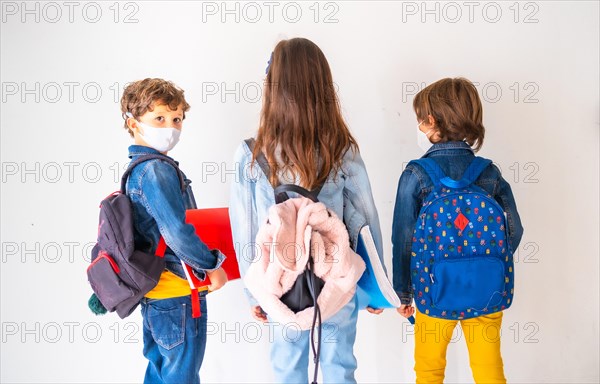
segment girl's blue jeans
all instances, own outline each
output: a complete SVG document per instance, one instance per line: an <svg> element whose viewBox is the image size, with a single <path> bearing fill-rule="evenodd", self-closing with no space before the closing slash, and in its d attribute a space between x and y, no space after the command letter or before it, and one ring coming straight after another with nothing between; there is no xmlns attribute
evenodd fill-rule
<svg viewBox="0 0 600 384"><path fill-rule="evenodd" d="M356 337L356 326L358 315L358 303L356 294L351 301L332 317L323 323L319 370L323 373L323 383L356 383L354 375L357 366L357 362L353 352L353 347ZM309 383L309 354L311 361L313 357L310 345L310 331L301 331L292 324L278 324L274 329L274 341L271 348L271 363L273 367L276 383ZM311 368L310 377L311 382L313 373Z"/></svg>

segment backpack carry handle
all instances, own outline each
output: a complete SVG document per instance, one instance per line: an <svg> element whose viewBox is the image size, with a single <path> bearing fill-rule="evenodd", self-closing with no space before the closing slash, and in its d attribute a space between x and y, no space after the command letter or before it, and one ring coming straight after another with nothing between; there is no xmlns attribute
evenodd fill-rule
<svg viewBox="0 0 600 384"><path fill-rule="evenodd" d="M289 199L287 192L293 192L310 199L314 202L318 202L318 196L323 186L323 183L312 190L308 190L300 186L293 184L282 184L274 188L275 202L280 203ZM262 151L257 155L256 160L264 174L268 178L270 174L270 167ZM255 138L245 139L245 142L251 151L254 152Z"/></svg>
<svg viewBox="0 0 600 384"><path fill-rule="evenodd" d="M135 167L140 164L147 161L151 160L156 159L164 161L168 163L176 169L180 183L182 193L185 192L186 187L185 182L183 175L178 166L176 162L169 158L163 155L155 154L150 154L146 155L143 155L134 161L130 163L127 169L124 173L121 180L121 186L120 190L124 195L126 192L126 184L129 176Z"/></svg>
<svg viewBox="0 0 600 384"><path fill-rule="evenodd" d="M445 175L442 169L433 158L423 158L411 161L413 163L420 165L426 172L436 188L441 187L441 185L455 189L464 188L476 181L481 174L492 162L491 160L480 157L474 157L470 165L468 166L460 180L455 180Z"/></svg>
<svg viewBox="0 0 600 384"><path fill-rule="evenodd" d="M318 197L317 197L319 193L321 188L310 191L304 188L297 185L291 184L283 184L276 187L274 191L276 203L280 203L285 201L289 199L287 192L293 192L298 194L304 197L308 198L314 202L319 202Z"/></svg>

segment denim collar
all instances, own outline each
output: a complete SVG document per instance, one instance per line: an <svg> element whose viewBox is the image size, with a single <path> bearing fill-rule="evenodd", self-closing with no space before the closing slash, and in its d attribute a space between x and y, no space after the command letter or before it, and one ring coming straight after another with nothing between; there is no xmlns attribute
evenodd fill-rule
<svg viewBox="0 0 600 384"><path fill-rule="evenodd" d="M177 163L174 159L169 156L163 154L153 148L141 145L130 145L128 149L129 153L129 157L130 159L134 157L134 156L138 156L150 154L157 154L168 158L176 162Z"/></svg>
<svg viewBox="0 0 600 384"><path fill-rule="evenodd" d="M453 141L447 142L432 144L434 145L423 155L423 158L427 157L436 152L442 151L453 150L462 151L466 150L474 154L473 149L466 143L462 141Z"/></svg>

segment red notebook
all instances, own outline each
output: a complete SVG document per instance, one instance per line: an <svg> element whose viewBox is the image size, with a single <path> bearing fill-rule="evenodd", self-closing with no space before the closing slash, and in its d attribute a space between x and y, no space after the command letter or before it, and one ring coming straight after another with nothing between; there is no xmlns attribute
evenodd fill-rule
<svg viewBox="0 0 600 384"><path fill-rule="evenodd" d="M209 249L218 249L227 257L221 266L225 271L229 281L240 278L240 274L236 258L228 212L228 208L210 208L206 209L192 209L186 211L186 222L193 225L196 229L196 233ZM203 281L199 281L193 274L189 273L191 276L195 286L198 287L209 285L210 281L208 277ZM162 236L157 247L157 254L161 254L160 251L164 252L166 245Z"/></svg>

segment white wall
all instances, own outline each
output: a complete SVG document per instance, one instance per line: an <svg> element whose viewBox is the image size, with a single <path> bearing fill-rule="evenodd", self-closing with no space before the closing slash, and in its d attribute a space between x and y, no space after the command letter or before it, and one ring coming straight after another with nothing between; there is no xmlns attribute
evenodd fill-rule
<svg viewBox="0 0 600 384"><path fill-rule="evenodd" d="M128 136L122 128L118 100L125 83L146 77L167 77L185 89L191 106L181 144L172 152L190 177L201 207L225 206L228 202L234 148L256 130L260 105L259 88L271 50L280 38L302 36L314 40L328 56L348 123L359 142L370 175L384 234L386 263L391 270L391 222L397 182L404 163L420 155L415 138L416 121L411 106L415 88L447 76L464 76L478 83L484 102L487 135L481 155L495 159L512 185L526 231L518 254L516 302L504 317L502 346L507 378L513 382L598 382L599 222L599 7L597 2L407 2L251 3L121 2L119 3L3 2L1 32L2 109L1 114L1 331L1 382L140 382L145 368L139 312L120 322L116 315L93 317L85 305L90 292L85 273L88 262L87 246L95 241L99 200L117 188L116 176L127 161ZM268 356L269 329L256 326L250 318L239 280L210 296L210 334L201 376L204 382L260 382L270 379ZM408 382L414 380L411 327L391 310L378 317L361 312L356 349L359 382ZM465 344L458 334L448 353L447 381L472 382Z"/></svg>

